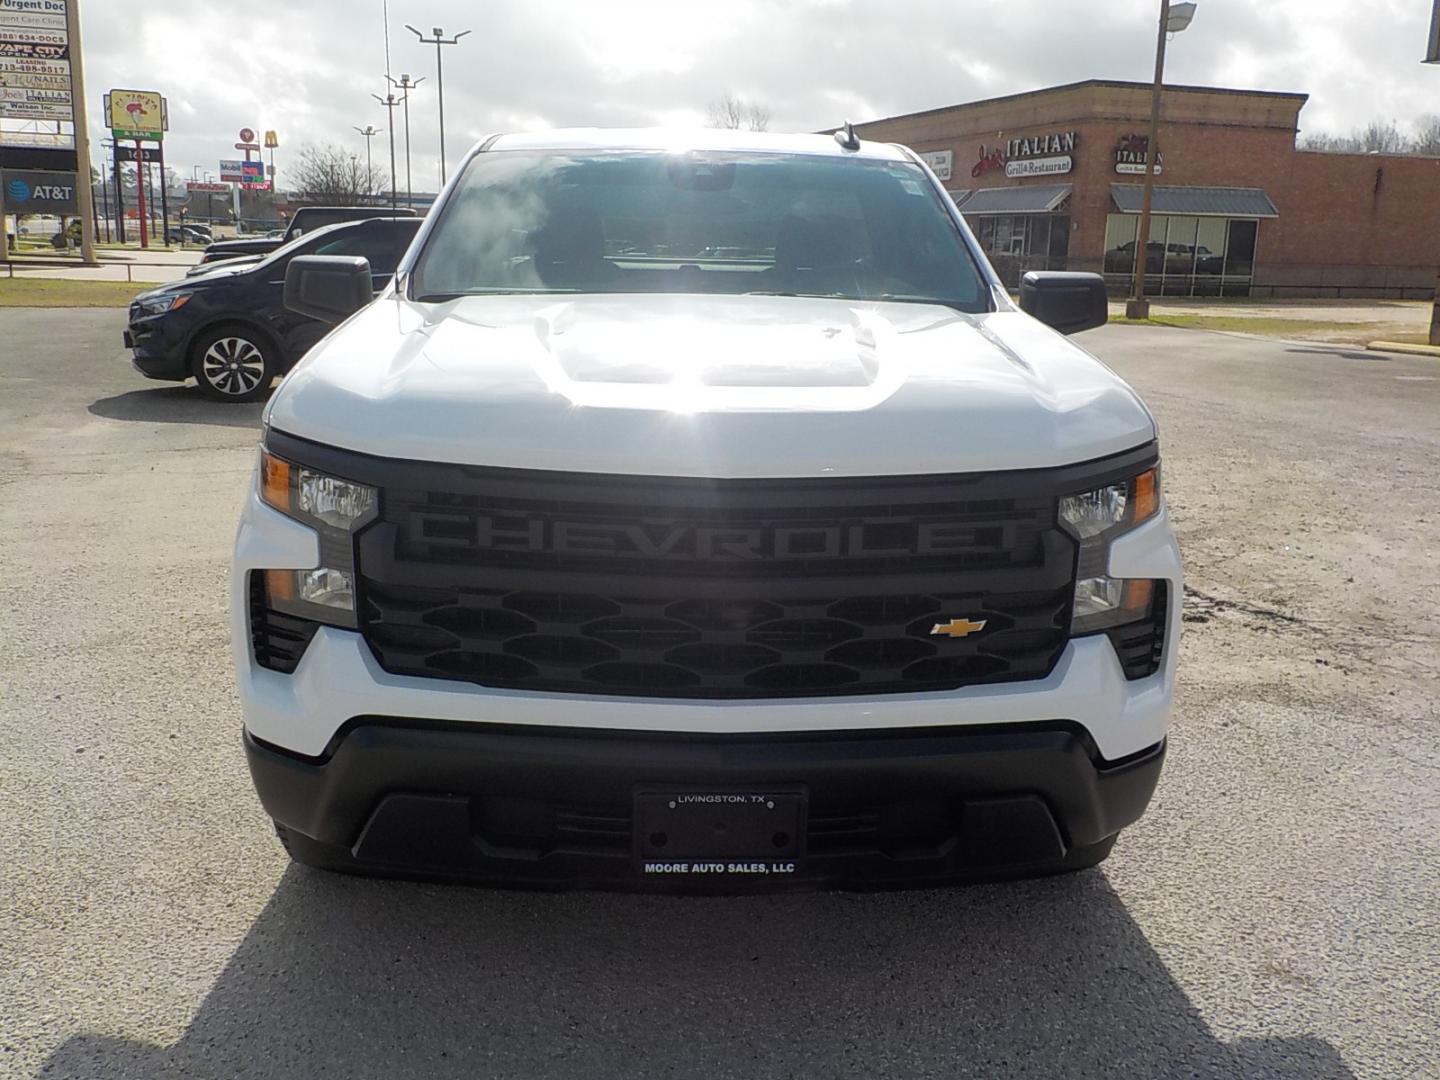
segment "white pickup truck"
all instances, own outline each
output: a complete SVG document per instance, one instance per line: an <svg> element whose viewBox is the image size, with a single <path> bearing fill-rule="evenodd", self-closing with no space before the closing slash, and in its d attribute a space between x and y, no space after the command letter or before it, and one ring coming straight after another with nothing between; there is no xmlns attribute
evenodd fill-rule
<svg viewBox="0 0 1440 1080"><path fill-rule="evenodd" d="M1095 274L1032 273L1013 304L938 181L908 149L860 142L844 129L833 138L728 132L560 131L489 138L469 153L378 299L362 258L296 258L287 271L287 304L338 325L285 379L266 408L264 439L234 550L233 627L248 758L259 796L294 859L330 869L440 879L631 887L777 888L818 884L927 883L1072 870L1096 864L1147 805L1163 762L1180 624L1181 562L1162 498L1156 424L1133 390L1065 335L1106 321L1105 286Z"/></svg>

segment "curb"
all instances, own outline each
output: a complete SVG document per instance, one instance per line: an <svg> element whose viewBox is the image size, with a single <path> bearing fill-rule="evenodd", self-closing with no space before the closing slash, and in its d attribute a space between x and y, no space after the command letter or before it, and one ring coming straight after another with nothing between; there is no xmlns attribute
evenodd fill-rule
<svg viewBox="0 0 1440 1080"><path fill-rule="evenodd" d="M1440 346L1435 345L1415 344L1385 341L1374 341L1367 344L1367 350L1440 358Z"/></svg>

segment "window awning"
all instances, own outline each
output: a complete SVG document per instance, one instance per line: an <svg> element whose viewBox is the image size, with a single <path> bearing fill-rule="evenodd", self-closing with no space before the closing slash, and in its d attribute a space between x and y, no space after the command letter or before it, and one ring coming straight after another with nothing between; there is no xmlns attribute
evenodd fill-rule
<svg viewBox="0 0 1440 1080"><path fill-rule="evenodd" d="M957 206L961 205L972 193L972 189L959 189L946 192Z"/></svg>
<svg viewBox="0 0 1440 1080"><path fill-rule="evenodd" d="M1275 218L1279 216L1277 208L1266 192L1261 188L1156 186L1153 190L1152 214L1185 215L1234 218ZM1111 184L1111 191L1114 204L1123 213L1140 213L1143 194L1143 185Z"/></svg>
<svg viewBox="0 0 1440 1080"><path fill-rule="evenodd" d="M1072 194L1072 184L1056 185L1035 185L976 189L959 206L964 215L980 215L1046 213L1055 211Z"/></svg>

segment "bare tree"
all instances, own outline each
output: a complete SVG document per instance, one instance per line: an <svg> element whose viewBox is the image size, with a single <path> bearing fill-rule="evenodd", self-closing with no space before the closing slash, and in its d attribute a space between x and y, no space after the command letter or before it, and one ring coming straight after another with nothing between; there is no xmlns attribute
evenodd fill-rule
<svg viewBox="0 0 1440 1080"><path fill-rule="evenodd" d="M1413 143L1412 152L1419 155L1434 156L1440 156L1440 115L1434 114L1429 114L1419 118L1416 125L1417 133Z"/></svg>
<svg viewBox="0 0 1440 1080"><path fill-rule="evenodd" d="M290 177L300 201L312 204L344 206L359 205L375 202L382 191L383 175L380 169L366 166L359 156L335 145L319 146L308 144L300 148L297 163L291 167Z"/></svg>
<svg viewBox="0 0 1440 1080"><path fill-rule="evenodd" d="M767 131L772 115L767 107L727 93L721 98L711 101L707 106L707 126L721 129Z"/></svg>
<svg viewBox="0 0 1440 1080"><path fill-rule="evenodd" d="M1411 152L1410 140L1399 128L1394 121L1376 121L1371 122L1357 133L1362 152L1375 152L1393 154L1402 154Z"/></svg>
<svg viewBox="0 0 1440 1080"><path fill-rule="evenodd" d="M1415 154L1428 152L1418 148L1418 143L1405 134L1394 121L1383 121L1375 120L1345 136L1328 133L1317 133L1304 136L1296 144L1303 150L1337 153Z"/></svg>

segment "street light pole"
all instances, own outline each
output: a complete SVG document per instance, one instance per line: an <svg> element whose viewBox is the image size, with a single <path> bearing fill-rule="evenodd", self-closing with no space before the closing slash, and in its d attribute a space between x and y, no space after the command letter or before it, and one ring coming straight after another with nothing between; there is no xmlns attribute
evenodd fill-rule
<svg viewBox="0 0 1440 1080"><path fill-rule="evenodd" d="M1192 2L1171 4L1170 0L1161 0L1150 116L1140 217L1135 245L1135 258L1131 294L1126 306L1126 319L1149 319L1149 303L1145 296L1145 275L1148 268L1149 233L1153 201L1154 174L1157 161L1159 121L1167 34L1185 29L1193 17L1196 4ZM1162 273L1164 255L1162 243Z"/></svg>
<svg viewBox="0 0 1440 1080"><path fill-rule="evenodd" d="M383 98L375 94L371 94L383 107L387 108L391 182L390 187L390 198L392 211L397 208L397 182L394 131L394 121L393 110L400 102L392 92Z"/></svg>
<svg viewBox="0 0 1440 1080"><path fill-rule="evenodd" d="M411 175L410 126L408 107L409 91L425 80L423 77L411 81L409 74L402 74L398 82L391 77L392 84L397 86L403 90L401 100L404 106L405 144L405 163L407 183L407 205L413 209L413 191Z"/></svg>
<svg viewBox="0 0 1440 1080"><path fill-rule="evenodd" d="M434 44L436 48L437 72L437 95L439 103L440 147L440 187L444 186L446 177L445 132L444 114L442 46L458 44L459 39L469 34L470 30L462 31L448 39L444 37L443 27L432 27L432 38L427 38L413 26L406 24L406 28L417 35L421 44Z"/></svg>
<svg viewBox="0 0 1440 1080"><path fill-rule="evenodd" d="M372 183L373 175L373 168L371 152L371 138L380 133L380 129L376 129L372 125L368 125L363 129L357 126L351 126L366 138L367 156L367 171L365 181L367 199L370 193L369 189Z"/></svg>

